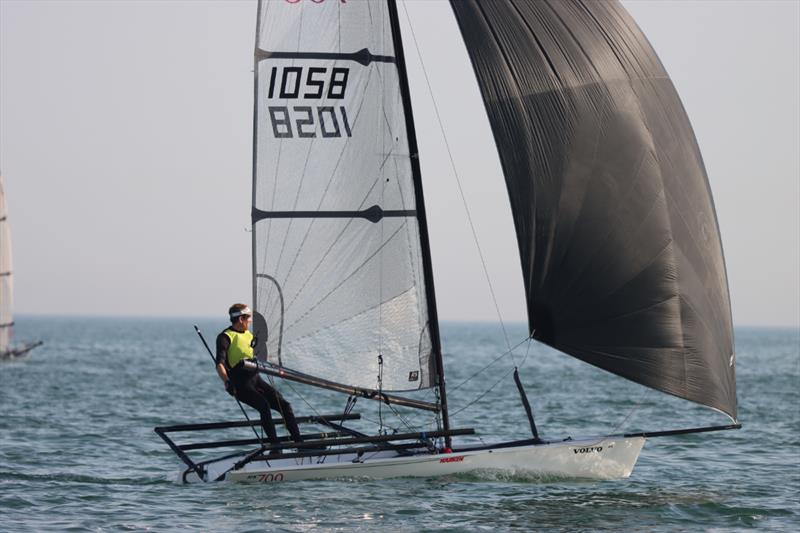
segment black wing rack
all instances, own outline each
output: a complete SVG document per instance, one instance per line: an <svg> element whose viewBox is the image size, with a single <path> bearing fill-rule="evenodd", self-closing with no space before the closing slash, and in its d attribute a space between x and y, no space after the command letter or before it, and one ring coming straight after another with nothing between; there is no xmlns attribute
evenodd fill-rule
<svg viewBox="0 0 800 533"><path fill-rule="evenodd" d="M433 439L458 435L467 435L474 434L474 428L441 431L400 433L389 435L367 435L342 425L341 421L361 419L360 414L354 413L344 415L340 413L335 415L326 415L297 417L298 424L312 424L325 426L332 431L309 433L303 433L303 442L292 442L289 437L280 437L278 444L269 444L266 440L249 438L245 439L232 439L178 444L167 434L172 433L222 430L245 427L257 427L261 421L230 421L164 426L153 429L188 467L183 474L184 482L187 474L194 472L204 481L208 481L206 467L210 463L240 457L242 458L233 465L234 470L254 461L270 460L267 452L281 450L288 448L297 449L297 452L281 454L280 458L298 458L315 457L353 453L359 454L374 451L378 449L389 449L410 454L412 450L430 447ZM224 456L202 461L193 460L187 452L219 448L230 448L258 445L258 447L248 452L237 451ZM275 425L283 424L283 419L275 419ZM399 441L411 441L413 442L396 443Z"/></svg>

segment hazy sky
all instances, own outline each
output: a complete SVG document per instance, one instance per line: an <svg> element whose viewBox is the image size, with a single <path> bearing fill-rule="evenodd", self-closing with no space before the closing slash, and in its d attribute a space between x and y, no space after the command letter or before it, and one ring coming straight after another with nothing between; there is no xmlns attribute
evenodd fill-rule
<svg viewBox="0 0 800 533"><path fill-rule="evenodd" d="M0 167L5 178L14 243L17 312L42 314L221 315L232 301L250 301L250 211L252 108L252 59L256 2L0 1ZM623 2L649 39L673 79L695 129L709 175L720 222L730 284L736 325L800 325L800 69L800 3L793 1L630 1ZM521 275L511 221L499 166L477 87L447 2L415 0L406 3L477 229L504 319L525 320ZM431 235L439 315L444 319L497 319L464 214L410 33L405 34Z"/></svg>

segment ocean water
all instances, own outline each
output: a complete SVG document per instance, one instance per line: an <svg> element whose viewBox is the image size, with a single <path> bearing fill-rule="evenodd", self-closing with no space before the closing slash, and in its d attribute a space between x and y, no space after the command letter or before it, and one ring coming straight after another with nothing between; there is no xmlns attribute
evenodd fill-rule
<svg viewBox="0 0 800 533"><path fill-rule="evenodd" d="M158 425L242 418L234 401L224 393L209 358L194 333L191 319L18 317L17 340L45 340L27 359L0 364L0 530L12 532L45 531L374 531L527 531L535 529L579 531L798 530L800 519L800 330L737 328L736 332L739 415L743 430L649 439L631 478L617 481L585 482L544 479L509 472L431 479L313 481L265 485L222 483L182 486L173 482L181 463L152 430ZM725 416L623 380L541 346L525 344L489 365L507 349L502 332L497 324L444 323L442 327L453 427L475 427L484 442L527 437L527 422L509 371L519 364L540 432L550 439L624 431L669 429L729 423ZM281 388L298 414L337 413L344 408L345 396L296 386ZM399 423L373 402L359 401L354 411L363 414L356 427L370 432ZM225 323L204 319L198 323L210 339ZM512 345L525 338L524 325L507 326Z"/></svg>

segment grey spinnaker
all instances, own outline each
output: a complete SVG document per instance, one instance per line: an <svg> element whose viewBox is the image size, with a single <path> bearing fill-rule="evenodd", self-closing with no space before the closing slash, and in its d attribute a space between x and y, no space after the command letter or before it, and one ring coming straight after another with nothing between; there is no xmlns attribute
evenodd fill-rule
<svg viewBox="0 0 800 533"><path fill-rule="evenodd" d="M521 257L531 334L534 338L589 363L639 383L719 410L737 420L734 351L729 293L719 229L707 176L692 128L672 82L640 29L617 1L503 1L451 0L482 94L505 175Z"/></svg>

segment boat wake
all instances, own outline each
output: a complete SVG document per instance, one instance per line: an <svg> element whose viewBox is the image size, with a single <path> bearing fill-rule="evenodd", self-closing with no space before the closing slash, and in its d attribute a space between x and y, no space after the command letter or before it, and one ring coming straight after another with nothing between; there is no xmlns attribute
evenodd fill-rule
<svg viewBox="0 0 800 533"><path fill-rule="evenodd" d="M521 469L478 469L472 471L453 475L448 477L457 481L474 482L494 482L527 483L537 484L558 483L568 481L572 483L597 483L597 479L581 478L572 476L538 472Z"/></svg>

